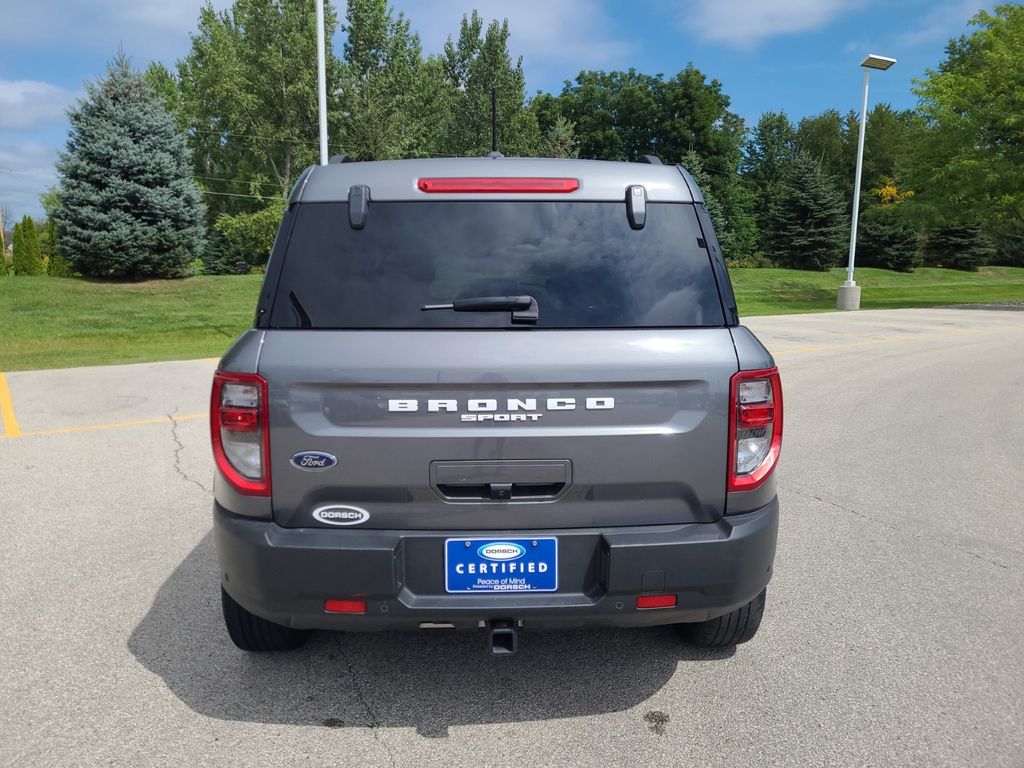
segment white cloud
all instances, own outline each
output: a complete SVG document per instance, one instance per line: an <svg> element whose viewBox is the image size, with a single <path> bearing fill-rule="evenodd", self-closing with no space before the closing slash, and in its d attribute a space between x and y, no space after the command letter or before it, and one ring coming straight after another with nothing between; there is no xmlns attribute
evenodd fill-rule
<svg viewBox="0 0 1024 768"><path fill-rule="evenodd" d="M614 27L602 5L592 0L520 0L512 4L504 0L436 0L428 5L406 1L397 4L420 35L426 52L440 52L448 36L457 39L461 17L476 8L487 24L493 19L508 19L511 33L509 47L513 57L523 55L527 76L533 83L552 72L572 77L581 69L626 67L636 49L635 45L616 36Z"/></svg>
<svg viewBox="0 0 1024 768"><path fill-rule="evenodd" d="M63 119L65 110L73 98L73 93L50 83L33 80L8 80L0 78L0 129L25 129L44 123Z"/></svg>
<svg viewBox="0 0 1024 768"><path fill-rule="evenodd" d="M56 182L55 164L57 151L36 141L9 142L5 140L0 151L0 203L6 207L13 218L20 219L23 215L42 216L42 209L38 199L40 193Z"/></svg>
<svg viewBox="0 0 1024 768"><path fill-rule="evenodd" d="M955 0L951 2L946 2L935 6L921 17L919 26L899 36L897 40L900 44L910 47L932 42L944 41L968 31L968 20L985 7L979 0Z"/></svg>
<svg viewBox="0 0 1024 768"><path fill-rule="evenodd" d="M98 51L111 56L122 43L127 53L140 61L178 57L187 51L189 43L188 33L195 29L202 0L24 0L5 10L4 24L0 24L0 43L29 49L32 44L42 44L48 47L59 45L63 50ZM231 0L214 0L214 6L219 9L227 7Z"/></svg>
<svg viewBox="0 0 1024 768"><path fill-rule="evenodd" d="M722 43L741 48L749 48L766 39L782 35L798 33L821 28L844 14L864 4L865 0L690 0L677 6L683 25L698 34L705 41Z"/></svg>

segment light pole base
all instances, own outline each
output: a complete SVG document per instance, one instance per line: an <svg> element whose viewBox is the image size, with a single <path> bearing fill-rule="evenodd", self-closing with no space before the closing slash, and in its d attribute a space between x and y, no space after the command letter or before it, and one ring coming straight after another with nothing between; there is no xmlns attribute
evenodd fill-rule
<svg viewBox="0 0 1024 768"><path fill-rule="evenodd" d="M843 285L838 288L837 305L838 310L859 310L861 298L861 286L857 285Z"/></svg>

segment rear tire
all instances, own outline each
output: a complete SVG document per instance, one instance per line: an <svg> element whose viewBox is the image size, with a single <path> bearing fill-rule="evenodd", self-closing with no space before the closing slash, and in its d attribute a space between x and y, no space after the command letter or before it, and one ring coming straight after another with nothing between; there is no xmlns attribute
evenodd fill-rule
<svg viewBox="0 0 1024 768"><path fill-rule="evenodd" d="M749 603L727 614L707 621L677 625L683 637L689 644L700 647L713 648L729 646L744 643L752 639L760 626L766 603L766 589Z"/></svg>
<svg viewBox="0 0 1024 768"><path fill-rule="evenodd" d="M223 615L228 634L235 645L240 649L251 652L278 652L295 650L305 643L311 633L307 630L298 630L271 622L252 614L237 603L222 587L221 591Z"/></svg>

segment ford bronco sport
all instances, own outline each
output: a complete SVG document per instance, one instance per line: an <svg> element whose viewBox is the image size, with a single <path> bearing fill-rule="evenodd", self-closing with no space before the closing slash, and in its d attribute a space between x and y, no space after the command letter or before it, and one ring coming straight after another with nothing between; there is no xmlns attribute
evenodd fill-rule
<svg viewBox="0 0 1024 768"><path fill-rule="evenodd" d="M242 335L222 359L212 385L211 432L216 466L214 516L225 622L233 643L248 651L292 650L314 629L354 631L429 628L485 628L494 653L514 653L518 631L549 627L677 625L687 641L708 647L749 641L760 624L774 557L779 513L774 474L782 443L782 386L771 355L739 321L729 276L700 191L685 169L649 158L637 163L497 157L332 163L307 169L295 184L270 257L253 328Z"/></svg>

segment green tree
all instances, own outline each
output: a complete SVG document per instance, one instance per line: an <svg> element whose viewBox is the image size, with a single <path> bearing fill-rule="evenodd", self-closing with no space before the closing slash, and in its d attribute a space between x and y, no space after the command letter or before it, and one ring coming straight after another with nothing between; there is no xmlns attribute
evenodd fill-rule
<svg viewBox="0 0 1024 768"><path fill-rule="evenodd" d="M189 263L201 253L203 245L203 203L191 172L191 158L183 136L177 130L172 118L122 52L110 63L104 78L86 84L86 97L69 111L70 129L66 147L57 164L59 183L54 219L57 225L59 246L74 269L84 275L122 278L175 277L187 274Z"/></svg>
<svg viewBox="0 0 1024 768"><path fill-rule="evenodd" d="M443 65L438 57L423 60L420 41L401 12L395 16L385 0L349 0L346 10L344 60L341 70L341 127L346 153L356 159L389 159L430 155L438 152L450 113L451 95L446 85Z"/></svg>
<svg viewBox="0 0 1024 768"><path fill-rule="evenodd" d="M711 184L722 199L726 185L730 184L738 166L745 131L742 119L729 109L731 102L717 79L709 79L690 62L683 70L658 85L656 92L660 112L654 139L654 152L666 162L677 163L686 151L692 150L700 155L711 178Z"/></svg>
<svg viewBox="0 0 1024 768"><path fill-rule="evenodd" d="M781 266L803 269L825 270L840 263L849 231L842 197L817 161L803 154L797 154L789 162L785 174L779 183L767 217L768 229L764 234L769 257Z"/></svg>
<svg viewBox="0 0 1024 768"><path fill-rule="evenodd" d="M177 76L160 62L151 62L143 73L143 78L163 104L166 110L174 117L180 131L185 132L189 127L188 116L183 108L181 88Z"/></svg>
<svg viewBox="0 0 1024 768"><path fill-rule="evenodd" d="M659 77L639 73L632 69L625 72L584 71L579 73L572 83L566 82L557 101L561 115L574 123L581 157L606 160L633 160L656 151L655 139L660 113L657 91L661 81Z"/></svg>
<svg viewBox="0 0 1024 768"><path fill-rule="evenodd" d="M794 144L797 151L815 161L841 194L848 207L852 204L852 195L858 125L856 113L850 112L844 117L836 109L828 109L817 115L801 119L797 126Z"/></svg>
<svg viewBox="0 0 1024 768"><path fill-rule="evenodd" d="M860 216L858 226L857 253L857 263L862 266L880 267L902 272L911 272L922 263L916 228L906 215L902 205L877 205L866 209Z"/></svg>
<svg viewBox="0 0 1024 768"><path fill-rule="evenodd" d="M26 216L15 226L13 244L13 274L33 276L46 274L46 269L41 252L35 224L30 217Z"/></svg>
<svg viewBox="0 0 1024 768"><path fill-rule="evenodd" d="M981 226L975 223L955 223L936 226L926 233L925 254L927 264L966 271L977 271L980 266L988 262L996 253L992 242Z"/></svg>
<svg viewBox="0 0 1024 768"><path fill-rule="evenodd" d="M492 148L491 93L496 90L498 134L498 148L504 155L537 155L541 140L536 113L525 105L525 77L521 57L513 62L508 46L510 34L508 20L500 22L493 19L484 31L482 18L475 10L468 16L463 15L457 41L447 40L444 51L443 66L452 98L451 116L445 139L444 154L485 156Z"/></svg>
<svg viewBox="0 0 1024 768"><path fill-rule="evenodd" d="M575 125L559 114L550 126L542 132L540 155L545 157L560 158L574 158L578 157L579 152L575 137Z"/></svg>
<svg viewBox="0 0 1024 768"><path fill-rule="evenodd" d="M40 202L47 215L47 220L42 233L40 244L41 249L46 258L46 271L48 275L56 277L70 277L72 273L70 265L64 257L60 248L55 217L60 206L57 188L51 187L41 194Z"/></svg>
<svg viewBox="0 0 1024 768"><path fill-rule="evenodd" d="M740 168L743 186L748 190L747 198L755 219L758 231L765 231L767 227L767 215L770 205L776 194L776 189L795 150L796 130L785 112L767 112L762 115L744 145ZM754 232L754 247L749 250L756 250L759 240Z"/></svg>
<svg viewBox="0 0 1024 768"><path fill-rule="evenodd" d="M201 9L197 31L192 36L192 50L177 64L181 106L187 120L196 178L207 191L211 222L222 212L252 211L265 207L272 197L285 198L300 171L318 159L319 136L317 103L315 0L235 0L229 10L217 12L208 0ZM339 136L340 63L328 45L326 67L332 135ZM330 2L325 3L326 39L332 39L338 18Z"/></svg>
<svg viewBox="0 0 1024 768"><path fill-rule="evenodd" d="M1020 256L1024 247L1024 94L1024 6L1003 2L991 13L982 11L970 20L976 31L948 44L944 63L917 82L916 91L926 128L917 135L913 183L918 192L917 204L929 208L934 228L951 219L973 221L995 235L1003 248ZM956 237L939 236L939 243L952 242L961 236L965 244L970 239L958 225ZM930 247L935 249L936 236L929 237Z"/></svg>
<svg viewBox="0 0 1024 768"><path fill-rule="evenodd" d="M712 220L724 256L731 260L747 259L756 252L756 226L751 212L749 194L742 200L731 199L732 205L728 207L723 204L713 186L711 177L706 171L701 157L692 150L684 153L680 163L691 175L704 196L704 203ZM738 178L733 177L733 183L725 187L726 194L743 196L745 193ZM732 216L726 211L733 211Z"/></svg>

